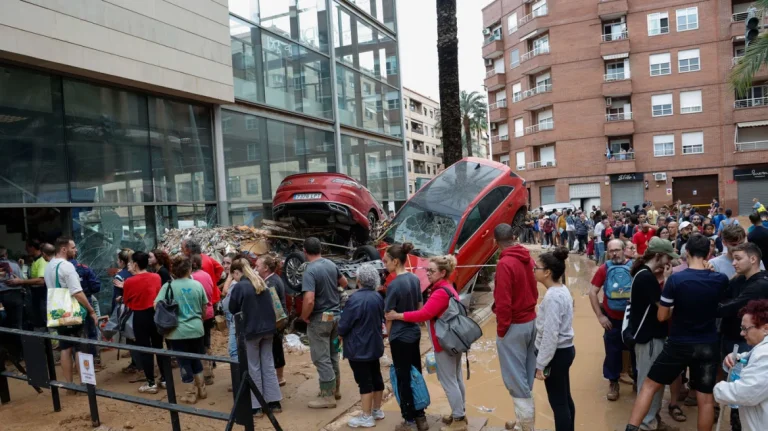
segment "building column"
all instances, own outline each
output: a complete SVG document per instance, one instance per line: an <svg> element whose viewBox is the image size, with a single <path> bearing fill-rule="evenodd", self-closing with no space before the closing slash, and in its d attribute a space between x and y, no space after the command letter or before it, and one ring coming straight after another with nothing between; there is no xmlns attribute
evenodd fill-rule
<svg viewBox="0 0 768 431"><path fill-rule="evenodd" d="M225 165L223 144L222 111L220 105L216 105L213 109L214 151L214 166L215 184L218 212L219 215L218 220L220 226L229 226L230 224L228 209L227 184L227 175Z"/></svg>

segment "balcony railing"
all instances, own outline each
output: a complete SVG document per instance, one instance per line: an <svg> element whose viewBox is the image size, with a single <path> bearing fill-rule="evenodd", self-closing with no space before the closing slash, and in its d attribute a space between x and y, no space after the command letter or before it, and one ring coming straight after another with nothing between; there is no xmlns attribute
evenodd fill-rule
<svg viewBox="0 0 768 431"><path fill-rule="evenodd" d="M736 56L732 58L732 67L734 67L740 62L744 55L739 55L741 56Z"/></svg>
<svg viewBox="0 0 768 431"><path fill-rule="evenodd" d="M735 142L736 151L743 151L764 150L768 150L768 140L762 140L764 141L744 142Z"/></svg>
<svg viewBox="0 0 768 431"><path fill-rule="evenodd" d="M425 152L424 148L422 148L414 147L413 152L417 154L425 154Z"/></svg>
<svg viewBox="0 0 768 431"><path fill-rule="evenodd" d="M619 81L629 79L629 72L623 71L619 72L614 72L606 73L604 76L604 81L607 82Z"/></svg>
<svg viewBox="0 0 768 431"><path fill-rule="evenodd" d="M522 99L525 99L541 93L550 92L552 91L552 84L541 84L531 89L527 90L522 93Z"/></svg>
<svg viewBox="0 0 768 431"><path fill-rule="evenodd" d="M556 167L556 160L550 160L546 161L537 161L528 163L528 169L547 168L552 167Z"/></svg>
<svg viewBox="0 0 768 431"><path fill-rule="evenodd" d="M518 171L521 171L526 169L526 167L524 163L523 165L519 165L516 167Z"/></svg>
<svg viewBox="0 0 768 431"><path fill-rule="evenodd" d="M748 11L746 12L734 13L732 16L732 22L742 22L746 20L749 13ZM764 10L759 9L755 11L758 18L762 18L764 15Z"/></svg>
<svg viewBox="0 0 768 431"><path fill-rule="evenodd" d="M491 139L492 143L504 142L509 140L509 136L505 134L506 135L496 135L491 137Z"/></svg>
<svg viewBox="0 0 768 431"><path fill-rule="evenodd" d="M602 37L602 41L605 42L609 42L628 39L628 33L626 30L619 33L613 33L603 34Z"/></svg>
<svg viewBox="0 0 768 431"><path fill-rule="evenodd" d="M488 107L489 111L492 110L504 108L508 107L507 106L507 102L505 98L504 100L496 101L498 102L489 105Z"/></svg>
<svg viewBox="0 0 768 431"><path fill-rule="evenodd" d="M545 54L549 54L550 50L549 45L543 45L523 54L521 57L521 63L531 59L539 55Z"/></svg>
<svg viewBox="0 0 768 431"><path fill-rule="evenodd" d="M500 35L491 35L489 38L484 41L483 46L487 46L487 45L492 43L496 41L498 41L502 39Z"/></svg>
<svg viewBox="0 0 768 431"><path fill-rule="evenodd" d="M635 158L635 153L633 152L626 152L624 153L612 153L611 157L607 160L611 162L620 161L634 160Z"/></svg>
<svg viewBox="0 0 768 431"><path fill-rule="evenodd" d="M516 103L522 100L523 99L522 92L518 92L513 94L513 103Z"/></svg>
<svg viewBox="0 0 768 431"><path fill-rule="evenodd" d="M505 72L498 72L495 68L486 72L485 78L487 79L492 77L498 74L502 74Z"/></svg>
<svg viewBox="0 0 768 431"><path fill-rule="evenodd" d="M695 106L681 107L681 112L682 114L693 113L697 113L702 112L702 106L698 105L700 106Z"/></svg>
<svg viewBox="0 0 768 431"><path fill-rule="evenodd" d="M734 107L738 109L741 108L748 108L757 107L768 106L768 97L761 97L759 98L741 99L734 101Z"/></svg>
<svg viewBox="0 0 768 431"><path fill-rule="evenodd" d="M630 112L625 112L621 113L618 113L606 114L606 121L610 122L619 121L625 121L632 120L632 113Z"/></svg>
<svg viewBox="0 0 768 431"><path fill-rule="evenodd" d="M544 16L548 14L548 8L546 4L541 7L531 12L530 14L526 15L519 19L518 23L518 27L519 27L529 22L535 18L540 16Z"/></svg>
<svg viewBox="0 0 768 431"><path fill-rule="evenodd" d="M551 117L550 119L543 120L536 124L525 128L525 135L537 133L543 131L552 130L554 127L554 121Z"/></svg>

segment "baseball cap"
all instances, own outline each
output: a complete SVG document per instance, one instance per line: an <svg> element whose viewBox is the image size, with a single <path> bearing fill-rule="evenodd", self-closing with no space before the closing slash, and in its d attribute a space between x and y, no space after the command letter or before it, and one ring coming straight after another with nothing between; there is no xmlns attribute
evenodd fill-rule
<svg viewBox="0 0 768 431"><path fill-rule="evenodd" d="M680 224L679 229L682 230L686 228L687 227L691 226L691 223L687 221L685 221Z"/></svg>
<svg viewBox="0 0 768 431"><path fill-rule="evenodd" d="M674 259L678 259L680 257L679 254L675 253L673 246L671 242L658 237L653 237L649 242L647 250L653 253L660 253L667 254L670 258Z"/></svg>

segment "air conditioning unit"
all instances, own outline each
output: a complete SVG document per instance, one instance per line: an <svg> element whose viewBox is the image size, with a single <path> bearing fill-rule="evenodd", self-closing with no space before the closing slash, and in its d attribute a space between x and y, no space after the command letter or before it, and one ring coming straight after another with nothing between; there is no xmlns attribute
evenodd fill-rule
<svg viewBox="0 0 768 431"><path fill-rule="evenodd" d="M605 99L605 103L607 107L610 107L612 104L612 98L610 97L606 97Z"/></svg>
<svg viewBox="0 0 768 431"><path fill-rule="evenodd" d="M492 31L490 27L488 27L483 29L483 35L487 35L486 36L491 34L491 30Z"/></svg>
<svg viewBox="0 0 768 431"><path fill-rule="evenodd" d="M667 174L665 173L653 173L655 181L666 181L667 179Z"/></svg>
<svg viewBox="0 0 768 431"><path fill-rule="evenodd" d="M492 131L493 130L497 130L497 124L495 123L491 123L490 127Z"/></svg>
<svg viewBox="0 0 768 431"><path fill-rule="evenodd" d="M485 66L487 67L491 67L495 64L494 63L493 59L486 59L485 62Z"/></svg>

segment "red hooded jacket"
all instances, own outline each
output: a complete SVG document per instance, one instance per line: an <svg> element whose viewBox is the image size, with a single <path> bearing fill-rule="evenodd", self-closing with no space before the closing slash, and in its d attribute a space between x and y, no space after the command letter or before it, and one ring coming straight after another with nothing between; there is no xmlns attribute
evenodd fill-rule
<svg viewBox="0 0 768 431"><path fill-rule="evenodd" d="M538 295L537 283L534 277L534 263L528 249L518 244L502 250L495 274L494 301L493 310L497 317L497 335L503 339L510 325L528 323L536 318L535 308L537 303Z"/></svg>

